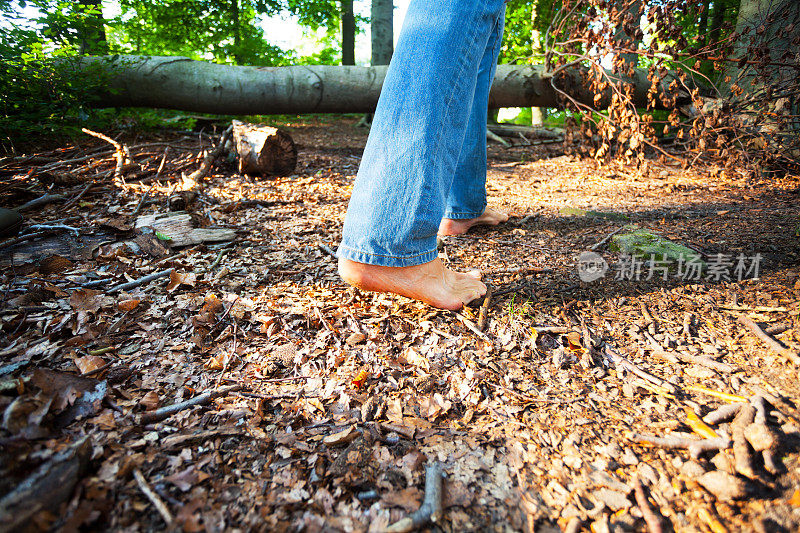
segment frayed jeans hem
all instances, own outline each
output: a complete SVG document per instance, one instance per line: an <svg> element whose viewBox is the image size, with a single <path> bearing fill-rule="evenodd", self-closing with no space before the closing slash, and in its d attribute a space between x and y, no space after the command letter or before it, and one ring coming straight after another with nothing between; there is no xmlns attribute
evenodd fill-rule
<svg viewBox="0 0 800 533"><path fill-rule="evenodd" d="M482 210L478 212L448 212L444 214L443 218L453 220L461 220L477 218L481 216L485 211L485 205Z"/></svg>
<svg viewBox="0 0 800 533"><path fill-rule="evenodd" d="M418 254L407 256L393 256L389 255L373 254L350 248L344 245L340 244L337 251L337 257L360 263L378 266L395 267L402 267L415 266L430 262L438 257L438 253L436 249Z"/></svg>

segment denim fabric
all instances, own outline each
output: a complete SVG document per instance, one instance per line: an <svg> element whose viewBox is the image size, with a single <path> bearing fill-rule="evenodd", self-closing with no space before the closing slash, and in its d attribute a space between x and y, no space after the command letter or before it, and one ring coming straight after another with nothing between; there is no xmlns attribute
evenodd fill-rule
<svg viewBox="0 0 800 533"><path fill-rule="evenodd" d="M446 212L449 218L470 218L480 215L485 207L486 148L485 133L488 98L501 39L505 4L503 0L411 0L395 51L386 76L348 208L338 256L362 263L396 267L422 264L437 258L436 237L439 224Z"/></svg>

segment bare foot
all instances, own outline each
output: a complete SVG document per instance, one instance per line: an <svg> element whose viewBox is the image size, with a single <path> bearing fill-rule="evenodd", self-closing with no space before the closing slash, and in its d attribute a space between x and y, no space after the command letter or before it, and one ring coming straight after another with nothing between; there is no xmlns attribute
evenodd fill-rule
<svg viewBox="0 0 800 533"><path fill-rule="evenodd" d="M457 310L473 300L486 294L486 287L479 279L481 273L460 273L448 270L438 258L424 264L406 267L389 267L365 264L339 258L338 266L339 274L347 283L367 291L386 292L397 294L421 301L437 308Z"/></svg>
<svg viewBox="0 0 800 533"><path fill-rule="evenodd" d="M472 226L479 225L497 225L508 220L508 214L489 207L487 207L482 214L478 217L470 219L451 219L443 218L437 231L440 236L455 235L466 233Z"/></svg>

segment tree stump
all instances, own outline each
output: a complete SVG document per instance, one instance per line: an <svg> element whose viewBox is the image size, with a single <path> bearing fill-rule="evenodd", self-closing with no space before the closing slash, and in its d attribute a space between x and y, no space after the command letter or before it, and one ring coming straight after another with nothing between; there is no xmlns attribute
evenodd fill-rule
<svg viewBox="0 0 800 533"><path fill-rule="evenodd" d="M273 127L245 123L233 120L233 139L239 162L238 169L240 174L268 176L285 176L290 174L294 171L297 161L297 150L294 142L290 135L283 131Z"/></svg>

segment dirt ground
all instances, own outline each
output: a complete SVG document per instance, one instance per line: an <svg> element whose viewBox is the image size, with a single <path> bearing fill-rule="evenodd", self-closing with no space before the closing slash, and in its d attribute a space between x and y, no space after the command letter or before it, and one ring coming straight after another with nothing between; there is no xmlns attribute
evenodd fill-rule
<svg viewBox="0 0 800 533"><path fill-rule="evenodd" d="M653 161L644 177L629 167L564 154L562 144L489 148L489 203L511 212L509 223L444 239L440 255L455 270L480 269L495 293L483 310L440 311L403 298L355 291L339 281L333 256L367 131L350 119L315 118L282 124L299 146L297 174L268 180L239 176L231 162L217 164L188 208L192 224L227 235L223 241L179 246L136 219L168 212L167 199L200 163L200 149L219 137L178 131L120 136L140 166L115 180L113 149L92 137L62 149L0 161L0 203L13 207L48 193L64 197L24 212L30 224L63 224L79 230L45 229L37 240L0 243L2 330L0 349L0 516L20 519L0 530L73 530L184 531L380 531L418 509L425 493L425 466L437 462L444 470L443 514L431 531L797 531L800 527L800 245L800 176L763 179L714 168L691 168ZM609 248L611 234L628 224L636 224L692 249L718 268L697 278L655 269ZM609 266L604 278L581 281L578 256L594 249ZM735 419L706 424L699 419L722 405L740 403ZM157 418L158 409L194 398L200 404ZM748 318L779 343L771 348L744 325ZM127 289L117 285L170 269L159 278ZM670 435L678 448L643 441ZM754 451L766 438L768 451Z"/></svg>

